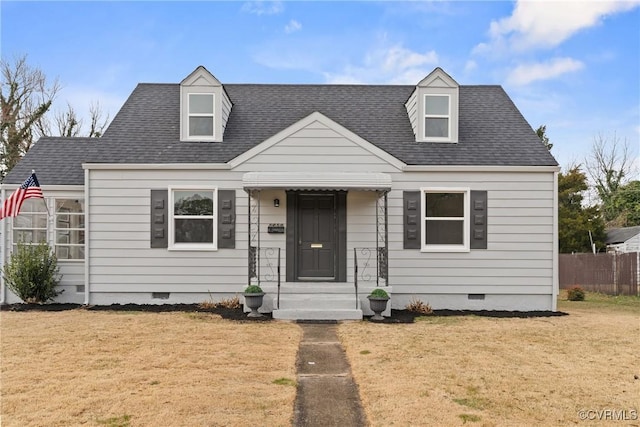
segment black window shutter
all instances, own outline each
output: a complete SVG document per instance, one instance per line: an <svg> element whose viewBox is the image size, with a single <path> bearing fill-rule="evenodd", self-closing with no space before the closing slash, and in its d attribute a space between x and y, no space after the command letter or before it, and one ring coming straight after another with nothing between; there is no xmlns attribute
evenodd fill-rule
<svg viewBox="0 0 640 427"><path fill-rule="evenodd" d="M471 191L470 194L470 249L487 249L487 191Z"/></svg>
<svg viewBox="0 0 640 427"><path fill-rule="evenodd" d="M235 190L218 190L218 248L235 248L235 244L236 202L235 198L236 194Z"/></svg>
<svg viewBox="0 0 640 427"><path fill-rule="evenodd" d="M168 190L164 189L165 190L151 190L150 223L150 248L168 248Z"/></svg>
<svg viewBox="0 0 640 427"><path fill-rule="evenodd" d="M404 236L403 240L405 249L420 249L421 243L421 229L422 219L420 218L421 214L421 191L403 191L403 198Z"/></svg>

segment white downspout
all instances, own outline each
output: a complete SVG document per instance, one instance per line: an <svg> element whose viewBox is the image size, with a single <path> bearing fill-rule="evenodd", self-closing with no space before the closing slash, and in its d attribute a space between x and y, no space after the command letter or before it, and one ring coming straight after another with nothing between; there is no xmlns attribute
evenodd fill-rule
<svg viewBox="0 0 640 427"><path fill-rule="evenodd" d="M85 246L84 269L84 284L85 288L84 305L90 305L90 283L89 276L90 270L89 266L90 254L90 221L89 206L90 196L89 192L90 184L89 180L90 176L90 169L84 169L84 197L85 213L84 211L85 219Z"/></svg>
<svg viewBox="0 0 640 427"><path fill-rule="evenodd" d="M557 300L559 293L559 253L558 230L558 171L554 171L553 188L554 193L553 202L553 254L552 279L553 283L552 304L552 311L557 311Z"/></svg>

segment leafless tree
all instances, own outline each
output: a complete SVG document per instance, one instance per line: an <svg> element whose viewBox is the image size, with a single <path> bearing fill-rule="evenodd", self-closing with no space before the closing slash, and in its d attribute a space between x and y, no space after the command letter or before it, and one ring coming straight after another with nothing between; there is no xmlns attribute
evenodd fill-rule
<svg viewBox="0 0 640 427"><path fill-rule="evenodd" d="M25 55L16 59L12 62L4 60L0 61L0 72L2 76L0 100L0 105L2 120L0 127L0 175L4 176L20 159L27 152L38 136L38 123L48 111L60 88L57 79L50 83L44 74L39 68L30 66Z"/></svg>
<svg viewBox="0 0 640 427"><path fill-rule="evenodd" d="M99 101L91 104L89 111L90 111L90 123L89 128L88 137L101 137L109 121L109 115L104 113L100 105Z"/></svg>
<svg viewBox="0 0 640 427"><path fill-rule="evenodd" d="M606 137L600 134L595 137L590 153L585 160L586 170L592 182L596 192L602 204L602 210L606 221L612 221L617 215L613 202L613 198L621 186L622 186L634 175L633 162L634 161L628 141L626 139L622 140L615 133L610 137Z"/></svg>

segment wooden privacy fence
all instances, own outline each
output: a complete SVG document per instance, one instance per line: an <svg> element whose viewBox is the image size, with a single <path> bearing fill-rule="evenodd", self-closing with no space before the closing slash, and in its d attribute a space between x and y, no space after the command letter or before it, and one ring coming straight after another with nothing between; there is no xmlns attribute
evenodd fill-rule
<svg viewBox="0 0 640 427"><path fill-rule="evenodd" d="M612 254L606 253L592 254L587 253L583 254L559 254L559 276L560 288L566 289L579 284L584 290L613 295L640 295L640 277L639 263L640 253L624 253Z"/></svg>

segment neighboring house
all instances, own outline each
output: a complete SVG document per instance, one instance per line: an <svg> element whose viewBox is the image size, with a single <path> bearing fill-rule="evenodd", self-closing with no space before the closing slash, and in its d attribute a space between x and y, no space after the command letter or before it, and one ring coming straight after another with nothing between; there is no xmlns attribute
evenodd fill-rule
<svg viewBox="0 0 640 427"><path fill-rule="evenodd" d="M463 86L438 67L415 86L387 85L323 85L223 84L201 66L178 84L138 84L101 139L43 137L5 179L2 189L5 197L35 169L47 199L50 215L43 208L42 200L28 200L18 218L2 221L3 243L9 249L17 240L34 241L45 239L55 246L63 273L61 301L91 304L132 303L146 304L193 303L239 295L248 283L259 283L268 294L262 309L279 318L358 318L369 312L365 297L374 286L384 286L392 296L391 307L401 309L416 298L435 308L505 310L555 310L558 290L557 241L557 163L500 86ZM3 289L7 303L18 299Z"/></svg>
<svg viewBox="0 0 640 427"><path fill-rule="evenodd" d="M605 243L607 247L607 252L619 252L623 253L636 252L640 252L640 226L633 226L635 227L614 228L607 231L606 236Z"/></svg>

